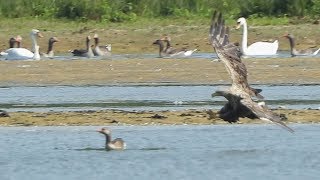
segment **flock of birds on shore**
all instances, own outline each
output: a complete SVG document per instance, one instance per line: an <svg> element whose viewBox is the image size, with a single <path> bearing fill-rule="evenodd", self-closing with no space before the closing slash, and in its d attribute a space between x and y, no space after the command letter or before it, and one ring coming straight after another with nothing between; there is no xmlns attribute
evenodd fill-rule
<svg viewBox="0 0 320 180"><path fill-rule="evenodd" d="M215 12L212 18L209 34L209 39L212 46L228 72L232 81L231 87L226 90L219 90L212 94L213 97L218 96L224 96L228 101L218 112L218 116L222 119L231 123L238 121L240 117L246 117L252 119L258 118L258 119L272 122L284 128L290 132L295 132L283 122L280 116L269 109L264 102L256 102L264 98L260 93L263 90L252 88L247 81L247 70L245 65L241 59L242 56L261 55L276 55L279 45L278 41L271 42L257 42L247 47L247 24L245 18L239 18L237 22L237 28L243 27L242 45L240 47L238 43L233 43L229 41L230 36L229 27L227 27L221 13ZM40 60L39 47L35 38L42 37L39 30L34 29L31 31L32 47L32 51L20 47L21 37L12 38L9 40L10 48L0 54L9 60L14 59L31 59ZM107 56L111 54L111 45L100 46L97 33L94 37L95 44L90 46L91 36L86 37L86 49L76 49L70 52L75 56L91 57L98 56ZM159 57L170 56L189 56L198 49L188 50L184 48L180 49L174 49L171 45L171 38L166 35L152 43L159 46ZM103 128L97 131L105 136L105 150L122 150L126 148L126 144L121 138L111 139L111 130L107 128ZM284 37L288 38L290 43L292 56L315 56L320 50L320 48L316 50L311 50L299 51L295 49L294 36L287 33ZM55 37L49 39L48 51L44 55L48 57L53 57L53 43L60 41ZM10 116L2 111L4 117ZM17 47L13 46L17 43Z"/></svg>
<svg viewBox="0 0 320 180"><path fill-rule="evenodd" d="M0 56L4 57L7 60L40 60L41 56L47 58L54 58L54 53L53 49L54 43L59 41L57 37L51 37L48 42L48 48L47 52L40 55L39 46L37 42L37 38L43 37L40 31L36 29L33 29L30 34L31 39L32 43L32 49L30 50L21 47L22 36L19 36L10 38L9 43L9 49L4 51L0 52ZM241 44L241 52L243 56L269 56L276 55L279 47L279 43L277 39L273 42L256 42L248 46L248 32L247 23L245 18L242 17L237 20L237 24L236 29L243 27L243 32ZM98 34L95 34L93 38L94 40L94 45L90 45L91 37L87 36L85 41L86 49L78 49L70 50L69 52L76 56L91 58L95 56L107 57L111 57L111 44L104 45L100 45ZM163 37L153 42L153 45L159 45L159 57L184 57L191 56L197 49L188 50L187 48L174 48L171 44L171 39L168 35L164 35ZM315 50L311 48L303 50L297 50L295 47L295 40L293 34L287 34L282 37L287 38L289 42L290 46L290 52L292 57L297 56L314 56L318 54L320 50L320 48Z"/></svg>
<svg viewBox="0 0 320 180"><path fill-rule="evenodd" d="M38 41L37 43L37 38L42 38L43 36L40 31L36 29L32 29L30 33L30 37L32 42L32 49L30 50L21 47L22 38L20 35L13 37L9 39L9 49L4 51L0 52L0 55L7 60L40 60L41 56L47 58L54 58L54 52L53 47L56 42L59 42L59 39L57 37L53 37L49 38L48 44L48 48L47 52L40 55ZM111 56L111 44L103 45L99 45L99 37L96 33L93 38L94 40L94 45L90 45L91 37L89 36L86 37L86 49L77 49L68 51L75 56L91 58L95 56L103 56L107 57Z"/></svg>

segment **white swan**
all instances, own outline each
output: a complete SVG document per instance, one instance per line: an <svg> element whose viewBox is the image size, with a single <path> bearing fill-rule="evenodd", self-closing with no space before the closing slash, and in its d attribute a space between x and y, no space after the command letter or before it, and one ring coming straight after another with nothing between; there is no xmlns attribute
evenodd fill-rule
<svg viewBox="0 0 320 180"><path fill-rule="evenodd" d="M237 25L236 29L239 29L242 25L243 27L243 33L241 50L243 54L244 55L248 56L261 55L276 55L279 45L278 40L274 41L273 43L267 42L258 42L254 43L249 46L247 46L247 33L248 35L247 28L247 23L245 18L242 17L237 20Z"/></svg>
<svg viewBox="0 0 320 180"><path fill-rule="evenodd" d="M37 43L37 37L43 37L39 30L35 29L33 29L30 34L30 35L32 42L32 46L34 53L27 49L23 48L11 48L5 51L4 55L6 60L25 60L29 59L40 60L39 47Z"/></svg>

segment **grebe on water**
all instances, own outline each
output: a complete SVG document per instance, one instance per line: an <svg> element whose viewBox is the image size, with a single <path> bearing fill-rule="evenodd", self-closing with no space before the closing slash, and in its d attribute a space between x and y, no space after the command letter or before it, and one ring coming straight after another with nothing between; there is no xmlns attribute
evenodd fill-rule
<svg viewBox="0 0 320 180"><path fill-rule="evenodd" d="M98 132L105 135L106 139L105 146L106 150L124 150L126 148L126 144L121 138L117 138L113 140L111 140L111 130L107 128L101 128L103 129L96 131Z"/></svg>

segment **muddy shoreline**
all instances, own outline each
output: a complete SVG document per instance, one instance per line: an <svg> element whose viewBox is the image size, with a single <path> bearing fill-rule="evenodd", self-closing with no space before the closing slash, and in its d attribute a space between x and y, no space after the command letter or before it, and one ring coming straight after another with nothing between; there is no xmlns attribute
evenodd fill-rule
<svg viewBox="0 0 320 180"><path fill-rule="evenodd" d="M97 126L120 125L186 125L184 124L201 125L230 124L217 117L217 111L213 110L210 114L208 110L196 110L162 111L134 111L112 110L103 110L101 111L86 111L64 112L16 112L10 113L10 117L0 117L0 126ZM289 125L292 123L320 123L320 110L298 110L274 109L275 113L284 115L287 118L283 121ZM253 120L246 118L241 118L238 124L256 124L267 123L260 120Z"/></svg>
<svg viewBox="0 0 320 180"><path fill-rule="evenodd" d="M196 85L205 84L211 85L218 84L230 84L230 78L225 69L223 63L214 60L198 59L140 59L118 60L74 60L70 61L54 60L28 61L0 61L0 67L2 71L2 76L0 76L0 87L13 86L38 86L65 85L76 86L99 85L124 85L169 84L181 84L185 85L190 84ZM248 80L250 84L292 84L297 85L302 84L306 85L311 84L320 84L320 67L319 58L263 58L261 59L245 59L243 60L247 67L248 71Z"/></svg>

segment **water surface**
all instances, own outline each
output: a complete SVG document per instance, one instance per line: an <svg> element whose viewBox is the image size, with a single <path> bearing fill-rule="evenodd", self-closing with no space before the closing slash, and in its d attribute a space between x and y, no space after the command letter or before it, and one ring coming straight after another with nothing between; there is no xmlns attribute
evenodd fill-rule
<svg viewBox="0 0 320 180"><path fill-rule="evenodd" d="M94 179L100 180L105 179L182 179L186 180L191 179L233 179L286 180L317 179L320 175L320 139L320 125L290 125L295 131L294 135L274 125L237 125L185 126L124 126L112 127L115 137L122 137L127 143L128 150L122 151L108 151L103 150L104 142L104 136L95 132L99 127L0 127L0 180L28 179L37 180L75 179L79 180Z"/></svg>
<svg viewBox="0 0 320 180"><path fill-rule="evenodd" d="M85 110L119 109L126 110L170 110L193 109L206 109L210 108L219 109L225 103L225 99L221 97L212 98L211 95L215 90L226 88L226 86L213 86L199 85L197 86L80 86L76 87L72 86L58 86L36 87L27 87L23 86L17 87L6 87L0 88L0 108L9 111L62 111ZM270 107L275 108L281 107L295 109L301 109L312 108L316 109L320 108L320 85L308 86L270 86L260 85L252 87L263 89L262 95L266 97L265 101Z"/></svg>
<svg viewBox="0 0 320 180"><path fill-rule="evenodd" d="M111 57L104 58L98 57L89 58L91 59L98 59L96 60L103 59L121 60L140 59L152 59L157 60L159 57L158 53L151 53L147 54L143 53L136 53L134 54L114 54L113 53ZM166 58L170 58L195 59L216 59L218 58L216 53L212 52L202 52L196 51L196 52L191 55L192 56L184 57L163 57ZM246 58L257 58L261 59L272 58L291 58L291 55L289 51L278 51L276 55L264 56L255 56L243 57ZM54 58L52 59L59 60L79 60L77 59L87 60L88 58L84 57L72 56L72 54L65 53L63 54L58 54L56 53ZM319 54L315 56L312 56L298 57L301 58L320 57L320 54ZM5 57L0 56L0 60L5 60ZM42 58L44 60L49 58Z"/></svg>

